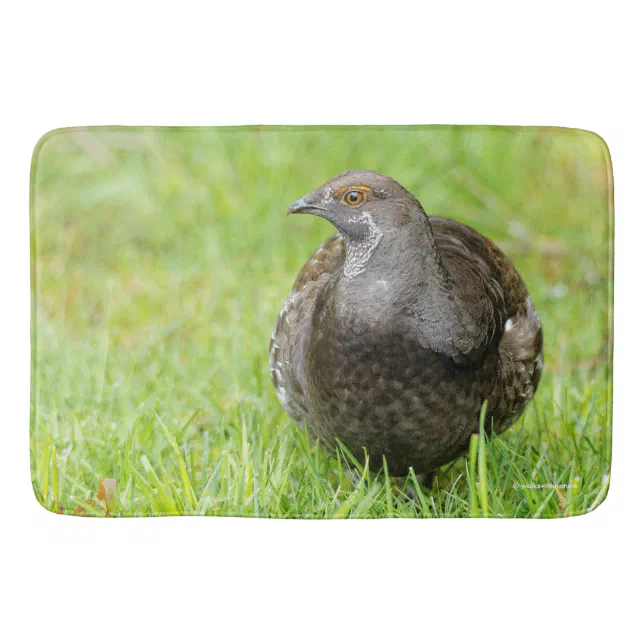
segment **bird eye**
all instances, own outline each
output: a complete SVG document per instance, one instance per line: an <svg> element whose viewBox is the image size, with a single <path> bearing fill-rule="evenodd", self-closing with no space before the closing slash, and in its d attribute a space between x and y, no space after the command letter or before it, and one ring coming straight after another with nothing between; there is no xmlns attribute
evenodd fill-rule
<svg viewBox="0 0 644 644"><path fill-rule="evenodd" d="M364 197L364 193L357 191L348 191L344 197L345 203L351 206L357 206L363 201Z"/></svg>

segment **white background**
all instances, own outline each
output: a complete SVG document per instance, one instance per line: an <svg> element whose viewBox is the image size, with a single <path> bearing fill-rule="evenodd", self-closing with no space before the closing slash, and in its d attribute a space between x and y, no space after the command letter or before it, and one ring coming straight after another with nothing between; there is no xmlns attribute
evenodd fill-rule
<svg viewBox="0 0 644 644"><path fill-rule="evenodd" d="M0 272L2 300L0 360L2 397L0 483L2 608L1 633L8 642L221 641L467 641L633 641L641 631L642 533L644 450L641 412L643 175L641 17L636 16L636 3L385 3L365 3L207 3L12 3L1 18L2 99ZM596 131L605 138L612 153L616 186L615 432L612 486L607 501L591 516L555 521L398 520L325 522L179 518L105 521L54 516L36 504L30 485L28 446L29 374L29 174L32 149L44 131L63 126L99 124L210 125L250 123L476 123L572 126Z"/></svg>

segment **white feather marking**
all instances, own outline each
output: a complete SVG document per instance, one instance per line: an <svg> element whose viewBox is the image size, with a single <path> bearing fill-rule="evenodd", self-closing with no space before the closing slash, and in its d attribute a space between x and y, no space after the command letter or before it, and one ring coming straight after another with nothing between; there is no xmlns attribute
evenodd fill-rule
<svg viewBox="0 0 644 644"><path fill-rule="evenodd" d="M287 406L286 392L283 386L279 385L276 389L276 391L278 399L283 407Z"/></svg>
<svg viewBox="0 0 644 644"><path fill-rule="evenodd" d="M366 224L367 230L367 234L358 241L353 240L347 236L343 235L346 247L346 258L343 271L346 278L352 278L360 274L365 270L366 264L375 250L379 242L383 235L373 220L369 212L363 212L362 214L349 220L352 223Z"/></svg>

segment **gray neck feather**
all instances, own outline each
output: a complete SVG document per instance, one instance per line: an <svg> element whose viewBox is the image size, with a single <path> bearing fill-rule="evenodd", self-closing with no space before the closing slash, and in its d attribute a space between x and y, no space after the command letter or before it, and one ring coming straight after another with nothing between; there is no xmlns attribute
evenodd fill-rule
<svg viewBox="0 0 644 644"><path fill-rule="evenodd" d="M347 279L337 294L342 305L337 308L337 315L349 315L352 324L366 316L370 324L395 317L412 328L420 345L451 357L459 363L483 350L489 333L490 305L482 288L471 287L465 279L456 284L442 262L429 222L426 217L397 230L395 235L380 230L368 213L363 213L354 223L366 224L369 233L358 238L343 235L346 247L344 274Z"/></svg>
<svg viewBox="0 0 644 644"><path fill-rule="evenodd" d="M343 235L346 247L346 257L344 265L344 275L350 279L358 275L364 271L367 263L371 257L381 239L383 234L377 226L368 212L364 212L355 217L351 223L359 223L367 226L368 231L366 235L362 236L357 240Z"/></svg>

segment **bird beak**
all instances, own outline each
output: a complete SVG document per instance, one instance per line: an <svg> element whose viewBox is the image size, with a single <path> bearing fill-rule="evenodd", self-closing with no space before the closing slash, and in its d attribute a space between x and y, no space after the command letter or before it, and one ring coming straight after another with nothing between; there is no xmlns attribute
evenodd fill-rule
<svg viewBox="0 0 644 644"><path fill-rule="evenodd" d="M305 201L305 197L302 197L294 202L289 208L287 212L287 216L293 213L305 213L312 214L316 215L329 209L323 207L312 204Z"/></svg>

